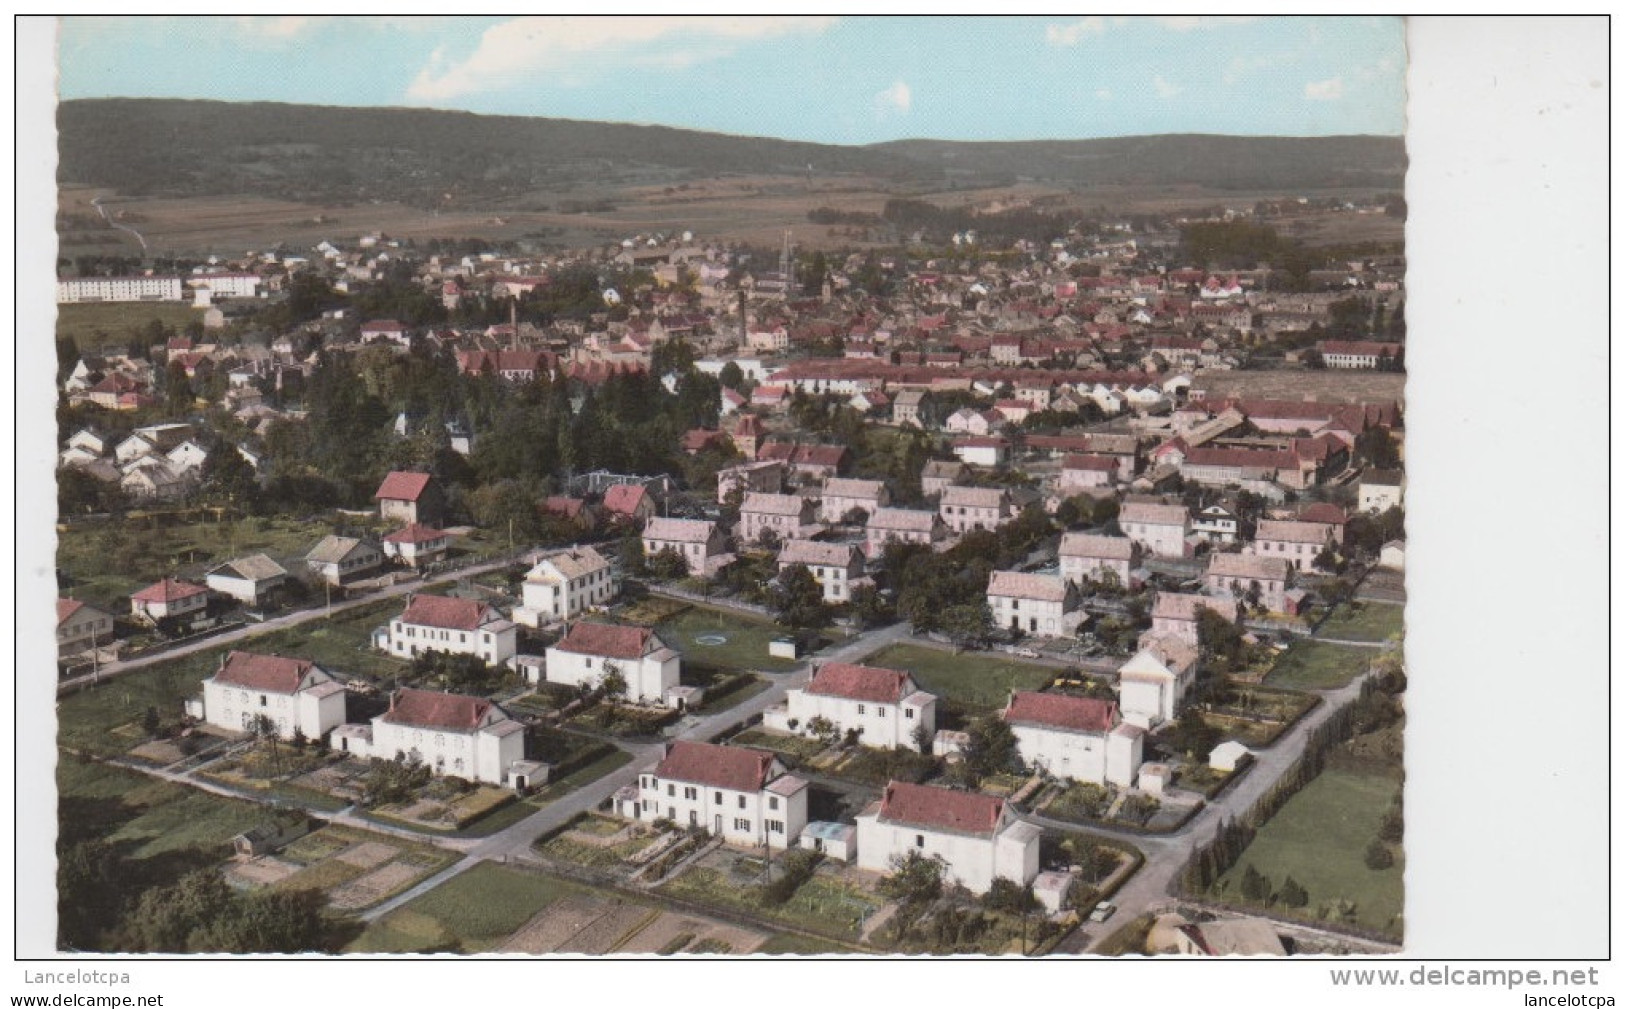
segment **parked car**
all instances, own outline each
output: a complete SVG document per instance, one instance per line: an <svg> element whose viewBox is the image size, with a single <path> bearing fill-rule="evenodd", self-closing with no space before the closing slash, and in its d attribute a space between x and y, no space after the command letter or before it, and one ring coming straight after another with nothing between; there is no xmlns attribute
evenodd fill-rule
<svg viewBox="0 0 1625 1009"><path fill-rule="evenodd" d="M1089 920L1092 922L1101 923L1106 921L1114 915L1117 909L1116 905L1110 902L1099 902L1089 914Z"/></svg>

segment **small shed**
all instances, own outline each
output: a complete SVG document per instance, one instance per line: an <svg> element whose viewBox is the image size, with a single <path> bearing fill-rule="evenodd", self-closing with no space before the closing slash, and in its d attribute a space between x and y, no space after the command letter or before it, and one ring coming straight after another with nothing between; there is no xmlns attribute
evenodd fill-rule
<svg viewBox="0 0 1625 1009"><path fill-rule="evenodd" d="M251 857L271 854L309 832L309 820L303 815L279 816L235 836L232 841L236 856Z"/></svg>
<svg viewBox="0 0 1625 1009"><path fill-rule="evenodd" d="M1042 907L1051 914L1058 913L1068 906L1068 898L1074 878L1074 874L1066 871L1052 870L1038 873L1031 885L1034 896Z"/></svg>
<svg viewBox="0 0 1625 1009"><path fill-rule="evenodd" d="M692 685L675 685L665 690L663 694L663 701L666 707L681 711L691 710L703 703L704 695L704 688Z"/></svg>
<svg viewBox="0 0 1625 1009"><path fill-rule="evenodd" d="M969 741L969 736L967 732L942 729L937 731L933 739L932 754L938 757L956 757L962 754Z"/></svg>
<svg viewBox="0 0 1625 1009"><path fill-rule="evenodd" d="M1402 540L1395 540L1383 545L1379 557L1379 568L1403 571L1405 566L1406 541Z"/></svg>
<svg viewBox="0 0 1625 1009"><path fill-rule="evenodd" d="M798 648L795 639L790 637L781 637L769 642L769 656L777 658L794 659L798 658Z"/></svg>
<svg viewBox="0 0 1625 1009"><path fill-rule="evenodd" d="M548 783L552 766L541 761L520 760L514 762L509 766L506 777L506 785L523 795Z"/></svg>
<svg viewBox="0 0 1625 1009"><path fill-rule="evenodd" d="M1163 763L1147 763L1140 766L1138 778L1138 787L1149 795L1158 796L1163 795L1172 782L1172 772L1169 766Z"/></svg>
<svg viewBox="0 0 1625 1009"><path fill-rule="evenodd" d="M856 857L856 829L854 825L823 821L813 821L805 826L799 838L799 847L819 852L831 858L850 863Z"/></svg>
<svg viewBox="0 0 1625 1009"><path fill-rule="evenodd" d="M1250 750L1239 741L1229 740L1213 748L1208 757L1209 767L1216 771L1232 772L1253 756Z"/></svg>

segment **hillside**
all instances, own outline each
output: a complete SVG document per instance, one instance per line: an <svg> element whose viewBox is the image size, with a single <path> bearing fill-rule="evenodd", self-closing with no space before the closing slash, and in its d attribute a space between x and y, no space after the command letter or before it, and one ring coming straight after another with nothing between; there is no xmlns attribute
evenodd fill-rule
<svg viewBox="0 0 1625 1009"><path fill-rule="evenodd" d="M859 148L646 126L396 108L343 108L277 104L135 99L65 101L59 108L60 182L110 188L127 197L252 195L333 206L385 199L423 208L446 206L523 209L543 193L553 200L575 192L587 203L608 187L665 184L725 174L800 175L810 168L820 177L839 175L926 185L950 179L957 185L1002 185L1020 177L1081 188L1098 185L1193 185L1216 189L1265 189L1287 193L1342 187L1400 188L1406 161L1400 137L1264 138L1188 135L985 144L913 139Z"/></svg>

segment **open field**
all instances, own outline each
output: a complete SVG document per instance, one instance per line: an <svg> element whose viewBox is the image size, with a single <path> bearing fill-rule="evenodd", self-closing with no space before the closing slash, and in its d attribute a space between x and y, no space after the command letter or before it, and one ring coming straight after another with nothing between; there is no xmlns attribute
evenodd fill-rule
<svg viewBox="0 0 1625 1009"><path fill-rule="evenodd" d="M1335 689L1345 685L1368 668L1370 663L1379 653L1374 649L1332 644L1308 639L1295 640L1278 659L1265 681L1270 686L1309 690Z"/></svg>
<svg viewBox="0 0 1625 1009"><path fill-rule="evenodd" d="M986 709L1003 707L1008 702L1010 690L1038 690L1050 682L1056 673L1053 669L1008 659L988 652L966 652L955 654L948 651L900 642L890 646L864 659L865 664L909 671L922 689L971 707Z"/></svg>
<svg viewBox="0 0 1625 1009"><path fill-rule="evenodd" d="M65 829L88 832L121 846L128 845L132 858L147 859L190 848L200 849L225 859L230 853L229 840L237 834L265 822L267 811L252 803L224 798L115 767L88 762L64 753L59 759L56 776L61 814Z"/></svg>
<svg viewBox="0 0 1625 1009"><path fill-rule="evenodd" d="M1319 907L1342 898L1357 902L1354 924L1398 936L1397 916L1403 911L1404 856L1396 850L1395 865L1383 870L1368 869L1363 856L1401 784L1395 776L1329 768L1291 799L1261 829L1233 868L1219 880L1218 890L1225 901L1241 903L1240 882L1248 864L1268 877L1277 890L1289 875L1306 889L1310 901L1305 908L1293 910L1276 903L1273 913L1298 915L1313 922Z"/></svg>
<svg viewBox="0 0 1625 1009"><path fill-rule="evenodd" d="M771 671L789 671L795 667L796 661L774 658L767 653L769 643L787 632L772 623L735 612L695 605L663 620L656 625L657 632L666 643L683 654L685 670L695 666L734 670L753 669Z"/></svg>
<svg viewBox="0 0 1625 1009"><path fill-rule="evenodd" d="M741 910L767 919L849 940L857 940L866 916L879 908L883 902L871 893L823 874L818 874L801 885L789 900L778 906L764 904L754 886L734 884L721 870L700 864L689 869L676 879L660 886L660 892L691 901Z"/></svg>
<svg viewBox="0 0 1625 1009"><path fill-rule="evenodd" d="M1229 397L1279 399L1301 401L1307 397L1324 402L1372 402L1403 399L1406 377L1405 373L1343 370L1282 369L1265 371L1205 371L1194 384L1205 391L1210 399Z"/></svg>
<svg viewBox="0 0 1625 1009"><path fill-rule="evenodd" d="M184 302L141 302L137 303L95 303L60 305L57 309L56 336L72 337L82 353L94 352L110 346L121 347L134 343L145 346L149 341L144 332L132 338L132 331L143 331L154 319L170 329L182 332L189 323L202 320L203 312ZM132 242L130 252L120 250L120 255L139 254L139 248Z"/></svg>
<svg viewBox="0 0 1625 1009"><path fill-rule="evenodd" d="M483 862L373 922L348 948L345 952L479 952L495 948L545 907L570 895L582 893L582 889L567 882Z"/></svg>
<svg viewBox="0 0 1625 1009"><path fill-rule="evenodd" d="M1318 637L1348 640L1381 642L1404 631L1404 605L1369 602L1365 603L1346 604L1335 611L1315 631Z"/></svg>

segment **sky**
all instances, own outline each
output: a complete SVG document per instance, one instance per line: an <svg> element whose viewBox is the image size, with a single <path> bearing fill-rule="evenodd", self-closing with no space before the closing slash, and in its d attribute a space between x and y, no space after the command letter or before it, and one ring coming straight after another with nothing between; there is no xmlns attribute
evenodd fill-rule
<svg viewBox="0 0 1625 1009"><path fill-rule="evenodd" d="M919 137L956 140L1066 139L1179 132L1267 135L1401 134L1404 121L1405 28L1401 19L1195 16L1171 18L1067 17L367 17L262 17L63 18L59 35L59 97L164 97L360 106L416 106L502 114L645 123L836 144L860 144Z"/></svg>

